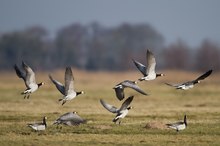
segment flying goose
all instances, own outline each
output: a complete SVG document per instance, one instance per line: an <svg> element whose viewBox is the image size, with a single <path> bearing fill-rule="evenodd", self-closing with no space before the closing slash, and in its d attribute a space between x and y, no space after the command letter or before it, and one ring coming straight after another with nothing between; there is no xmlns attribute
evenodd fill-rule
<svg viewBox="0 0 220 146"><path fill-rule="evenodd" d="M132 81L126 80L118 84L114 87L112 88L115 90L116 96L120 101L124 99L124 88L128 87L131 88L144 95L149 95L146 93L138 86L136 81Z"/></svg>
<svg viewBox="0 0 220 146"><path fill-rule="evenodd" d="M43 122L39 123L27 124L27 126L35 130L36 131L41 131L46 129L47 125L46 121L47 117L43 117Z"/></svg>
<svg viewBox="0 0 220 146"><path fill-rule="evenodd" d="M147 80L147 81L156 79L156 77L163 76L165 75L163 74L156 74L155 71L156 64L156 60L153 54L150 50L147 50L147 67L141 63L133 59L133 61L135 65L138 69L144 76L145 77L142 77L139 79L140 81Z"/></svg>
<svg viewBox="0 0 220 146"><path fill-rule="evenodd" d="M84 93L83 91L78 92L74 91L74 79L71 68L70 67L66 67L65 76L65 86L61 83L54 79L53 79L51 75L49 75L49 77L53 83L54 83L56 87L60 92L60 93L64 95L63 98L59 99L59 101L62 101L62 105L63 105L67 102L66 101L74 99L75 97L81 94L85 94Z"/></svg>
<svg viewBox="0 0 220 146"><path fill-rule="evenodd" d="M23 61L22 62L22 66L25 72L24 72L18 68L18 67L15 63L14 68L18 77L23 79L25 84L27 88L26 90L21 93L22 94L24 94L24 100L27 96L27 99L29 99L31 93L35 92L40 86L44 85L44 83L42 82L37 84L35 78L35 74L31 68Z"/></svg>
<svg viewBox="0 0 220 146"><path fill-rule="evenodd" d="M120 125L121 121L120 119L124 118L128 113L128 111L133 107L129 106L133 99L133 96L131 96L127 98L123 103L120 108L119 110L117 107L116 107L105 102L104 100L100 99L100 101L104 108L105 108L109 111L113 113L117 114L115 118L114 117L113 121L115 124L118 120Z"/></svg>
<svg viewBox="0 0 220 146"><path fill-rule="evenodd" d="M208 71L197 78L197 79L183 83L179 84L174 84L164 83L170 86L175 87L177 89L187 90L193 88L195 84L200 83L200 80L204 80L206 78L212 73L212 70L210 70Z"/></svg>
<svg viewBox="0 0 220 146"><path fill-rule="evenodd" d="M76 113L78 112L70 112L66 113L62 115L55 121L54 122L53 124L58 124L56 125L62 124L70 126L79 125L86 122L87 121L83 119Z"/></svg>
<svg viewBox="0 0 220 146"><path fill-rule="evenodd" d="M182 121L174 123L166 124L168 127L168 128L175 129L178 133L180 130L184 130L187 126L187 117L185 114L184 119L184 121Z"/></svg>

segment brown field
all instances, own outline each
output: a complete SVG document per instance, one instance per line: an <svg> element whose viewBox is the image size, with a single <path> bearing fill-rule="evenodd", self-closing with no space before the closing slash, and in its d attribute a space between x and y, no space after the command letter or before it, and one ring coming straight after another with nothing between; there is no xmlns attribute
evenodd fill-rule
<svg viewBox="0 0 220 146"><path fill-rule="evenodd" d="M202 72L165 71L161 71L167 75L153 81L145 82L147 81L139 82L139 86L145 91L151 95L144 96L130 89L125 90L126 96L134 95L135 97L132 103L133 108L122 122L121 126L115 125L112 121L114 115L103 108L99 102L101 98L109 103L118 107L123 103L116 99L114 91L112 87L116 84L126 79L132 80L136 80L142 75L137 72L86 72L73 69L73 73L75 78L75 87L77 91L84 90L85 94L78 97L62 106L57 100L62 96L51 82L48 77L49 72L36 73L38 83L43 80L46 84L31 96L29 100L25 99L20 94L25 88L22 80L18 78L14 72L1 72L0 81L0 145L97 145L159 145L157 146L166 145L220 145L220 73L214 73L200 84L196 85L193 89L186 91L176 90L164 84L164 82L175 83L187 81L197 78ZM63 126L61 130L52 125L53 121L62 114L71 111L77 111L81 117L87 119L87 124L74 127ZM175 122L183 119L184 114L187 114L189 124L186 130L179 132L166 128L165 124L171 122ZM44 132L35 132L26 126L26 124L41 120L43 116L48 116L48 129ZM52 76L63 83L64 77L64 69L51 72Z"/></svg>

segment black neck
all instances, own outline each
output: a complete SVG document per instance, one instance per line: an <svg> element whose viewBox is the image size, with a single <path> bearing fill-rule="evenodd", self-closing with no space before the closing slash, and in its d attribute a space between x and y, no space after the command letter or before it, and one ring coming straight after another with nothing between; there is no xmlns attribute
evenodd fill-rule
<svg viewBox="0 0 220 146"><path fill-rule="evenodd" d="M162 76L162 74L156 74L156 77L158 77Z"/></svg>
<svg viewBox="0 0 220 146"><path fill-rule="evenodd" d="M82 90L81 92L76 92L77 96L78 95L82 94Z"/></svg>
<svg viewBox="0 0 220 146"><path fill-rule="evenodd" d="M42 81L41 83L36 84L39 86L37 87L39 87L43 85Z"/></svg>
<svg viewBox="0 0 220 146"><path fill-rule="evenodd" d="M46 119L44 117L43 122L43 124L47 127Z"/></svg>
<svg viewBox="0 0 220 146"><path fill-rule="evenodd" d="M184 117L184 122L187 127L187 119L185 115Z"/></svg>

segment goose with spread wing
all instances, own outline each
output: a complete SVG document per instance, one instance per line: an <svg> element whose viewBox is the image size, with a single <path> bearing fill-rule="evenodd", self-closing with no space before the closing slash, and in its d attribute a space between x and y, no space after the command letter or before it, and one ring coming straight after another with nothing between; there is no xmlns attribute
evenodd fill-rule
<svg viewBox="0 0 220 146"><path fill-rule="evenodd" d="M165 84L176 88L177 89L187 90L193 88L195 84L200 83L200 81L205 79L206 78L212 73L212 70L210 70L208 71L197 78L197 79L183 83L179 84L175 84L165 83Z"/></svg>
<svg viewBox="0 0 220 146"><path fill-rule="evenodd" d="M73 99L77 96L81 94L84 94L84 91L76 92L74 89L74 79L71 68L69 67L67 67L65 73L65 86L61 83L58 81L54 79L53 79L51 75L49 75L49 77L56 87L60 92L60 93L64 95L63 98L59 99L59 101L62 101L62 105L63 105L67 102L65 101L69 101Z"/></svg>
<svg viewBox="0 0 220 146"><path fill-rule="evenodd" d="M123 119L128 113L130 109L133 109L131 108L133 107L129 106L132 101L134 96L131 96L127 98L123 103L119 109L116 107L105 102L104 100L100 99L100 102L104 108L108 110L108 111L113 113L116 114L115 119L114 117L113 121L115 124L118 120L120 122L118 122L120 125L121 121L120 119Z"/></svg>
<svg viewBox="0 0 220 146"><path fill-rule="evenodd" d="M124 92L124 88L128 88L127 87L135 90L140 93L144 95L149 95L146 93L138 86L136 81L132 81L126 80L118 84L114 87L112 88L115 90L116 96L119 100L123 100L125 95Z"/></svg>
<svg viewBox="0 0 220 146"><path fill-rule="evenodd" d="M27 97L28 100L30 96L31 94L31 93L35 92L40 86L44 85L44 82L38 83L36 83L35 74L33 70L23 61L22 62L22 66L24 71L22 71L15 63L14 68L18 77L23 79L25 84L27 88L26 90L21 93L22 94L24 94L24 100Z"/></svg>
<svg viewBox="0 0 220 146"><path fill-rule="evenodd" d="M86 122L86 120L85 120L78 115L77 112L73 111L75 112L69 112L62 115L52 124L58 124L56 125L62 124L66 125L71 126L79 125Z"/></svg>
<svg viewBox="0 0 220 146"><path fill-rule="evenodd" d="M148 49L147 52L146 56L147 60L147 67L141 63L133 59L133 61L135 65L138 69L143 75L144 76L139 79L140 81L147 80L145 81L153 80L160 76L164 76L165 75L161 73L159 74L155 72L156 62L156 60L152 52Z"/></svg>

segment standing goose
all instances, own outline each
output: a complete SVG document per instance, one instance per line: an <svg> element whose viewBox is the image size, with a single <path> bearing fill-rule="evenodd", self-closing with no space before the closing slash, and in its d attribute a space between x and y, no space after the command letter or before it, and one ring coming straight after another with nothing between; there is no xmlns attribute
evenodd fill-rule
<svg viewBox="0 0 220 146"><path fill-rule="evenodd" d="M146 93L138 86L136 81L132 81L126 80L118 84L114 87L112 88L115 90L116 96L120 101L124 99L124 88L128 87L131 88L144 95L149 95Z"/></svg>
<svg viewBox="0 0 220 146"><path fill-rule="evenodd" d="M133 61L135 65L138 69L144 76L145 77L142 77L139 79L140 81L147 80L147 81L156 79L156 77L163 76L165 75L163 74L156 74L155 71L156 64L156 60L153 54L150 50L147 50L147 69L146 66L139 62L133 59Z"/></svg>
<svg viewBox="0 0 220 146"><path fill-rule="evenodd" d="M187 90L193 88L195 84L200 83L200 80L204 80L206 78L212 73L212 70L210 70L208 71L197 78L197 79L183 83L179 84L174 84L164 83L170 86L175 87L177 89Z"/></svg>
<svg viewBox="0 0 220 146"><path fill-rule="evenodd" d="M35 130L36 131L42 131L46 129L47 125L46 121L47 117L43 117L43 121L40 123L27 124L27 126Z"/></svg>
<svg viewBox="0 0 220 146"><path fill-rule="evenodd" d="M78 112L70 112L66 113L60 116L53 124L58 124L56 125L62 124L70 126L79 125L86 122L87 121L83 119L76 113Z"/></svg>
<svg viewBox="0 0 220 146"><path fill-rule="evenodd" d="M121 122L120 118L121 119L123 119L128 113L128 111L133 107L129 106L133 99L133 96L131 96L127 98L123 103L120 108L121 109L119 109L112 105L106 103L104 100L100 99L100 101L104 108L105 108L109 111L113 113L117 114L115 118L114 117L113 122L116 123L119 119L119 125Z"/></svg>
<svg viewBox="0 0 220 146"><path fill-rule="evenodd" d="M168 128L175 129L178 133L180 130L184 130L187 126L187 118L185 114L184 119L184 121L182 121L174 123L166 124L168 127Z"/></svg>
<svg viewBox="0 0 220 146"><path fill-rule="evenodd" d="M31 68L24 62L22 60L22 66L25 72L25 73L19 69L17 65L15 63L14 68L18 77L23 79L27 88L26 90L21 93L22 94L24 94L24 100L27 96L27 99L29 99L31 93L35 92L40 86L44 85L44 83L42 82L37 84L35 78L35 74Z"/></svg>
<svg viewBox="0 0 220 146"><path fill-rule="evenodd" d="M74 91L74 79L71 68L70 67L66 67L65 76L65 86L61 83L54 79L53 79L51 75L49 75L49 77L53 83L54 83L56 87L60 92L61 93L64 95L62 99L59 99L59 101L62 101L62 105L63 105L67 102L66 101L74 99L75 97L79 95L85 93L82 91L78 92Z"/></svg>

